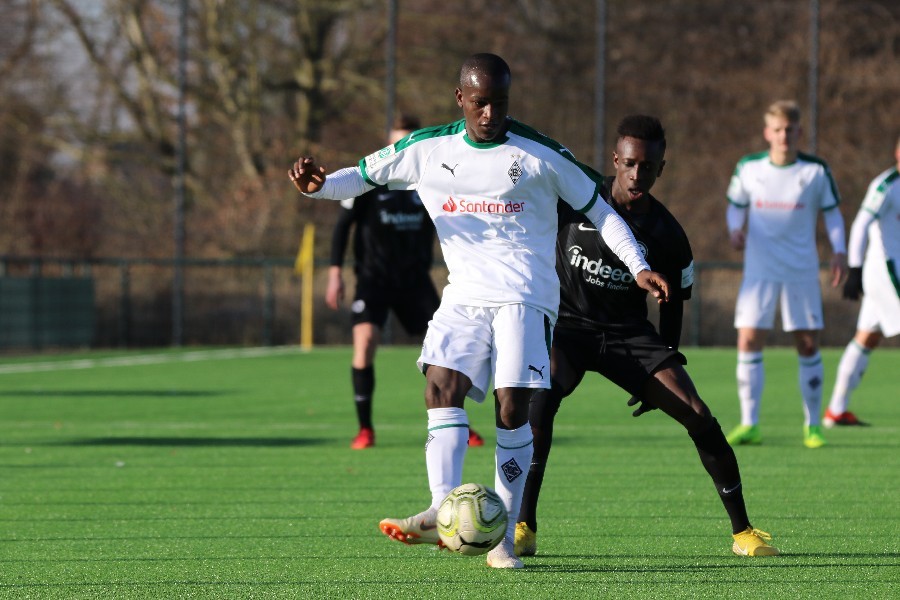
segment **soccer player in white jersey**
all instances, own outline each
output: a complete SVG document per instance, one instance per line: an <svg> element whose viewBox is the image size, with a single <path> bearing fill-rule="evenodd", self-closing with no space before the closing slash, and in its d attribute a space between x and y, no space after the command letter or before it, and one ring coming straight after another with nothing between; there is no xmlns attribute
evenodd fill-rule
<svg viewBox="0 0 900 600"><path fill-rule="evenodd" d="M849 275L843 290L844 297L853 300L863 297L858 318L856 334L845 349L838 367L835 385L824 421L826 427L863 424L849 409L850 395L857 387L868 365L870 355L884 337L891 337L900 334L900 138L895 148L895 165L877 176L870 184L860 209L851 227L848 248Z"/></svg>
<svg viewBox="0 0 900 600"><path fill-rule="evenodd" d="M461 484L468 436L465 396L483 402L493 378L497 434L495 486L510 516L506 538L487 555L487 565L496 568L523 568L513 549L514 529L532 453L532 434L527 415L533 389L550 387L549 346L559 303L559 281L555 270L556 206L558 197L586 215L643 287L661 302L669 296L665 277L650 271L626 223L599 197L600 181L563 146L508 116L511 73L504 59L492 54L474 54L463 63L455 96L465 118L447 125L423 129L361 160L358 166L328 174L312 157L301 157L288 173L298 191L316 198L339 199L354 197L376 186L417 190L434 224L449 272L440 307L429 324L418 365L426 376L425 401L429 420L425 454L431 498L427 510L404 519L383 519L379 526L387 536L407 544L440 543L435 526L437 507L451 489Z"/></svg>
<svg viewBox="0 0 900 600"><path fill-rule="evenodd" d="M744 251L743 279L736 303L735 326L737 330L737 379L742 423L726 436L730 444L760 444L759 412L764 383L763 351L768 331L774 326L776 309L779 305L784 331L792 332L799 357L799 383L805 415L803 438L805 447L816 448L826 445L821 430L820 416L824 373L818 346L818 332L823 326L821 291L819 283L819 261L815 236L818 214L822 212L832 250L831 267L831 286L837 287L846 274L846 255L843 218L838 208L839 196L828 166L821 159L797 151L801 133L799 108L795 102L782 100L772 104L764 115L764 137L769 145L769 151L745 156L739 161L729 184L727 221L732 247Z"/></svg>
<svg viewBox="0 0 900 600"><path fill-rule="evenodd" d="M355 292L351 306L353 351L351 366L351 380L359 430L350 445L354 449L367 449L375 446L375 430L372 416L375 381L374 362L382 331L391 311L409 334L423 335L431 318L441 300L429 273L433 263L434 227L416 192L412 190L389 190L377 188L358 197L342 203L343 209L335 225L332 243L326 304L337 311L344 298L343 265L345 252L353 229ZM401 115L396 118L387 142L393 144L422 126L417 117ZM484 446L484 441L474 429L470 429L469 446Z"/></svg>

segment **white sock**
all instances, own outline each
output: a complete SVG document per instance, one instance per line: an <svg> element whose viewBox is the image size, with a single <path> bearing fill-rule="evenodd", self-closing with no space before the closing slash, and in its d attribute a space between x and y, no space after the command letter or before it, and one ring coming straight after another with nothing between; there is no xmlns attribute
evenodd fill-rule
<svg viewBox="0 0 900 600"><path fill-rule="evenodd" d="M521 505L524 488L533 454L533 436L530 424L526 424L514 430L497 429L497 444L495 452L495 490L503 502L507 510L509 518L506 537L510 539L514 539L515 528Z"/></svg>
<svg viewBox="0 0 900 600"><path fill-rule="evenodd" d="M469 434L467 412L462 408L438 408L428 410L428 437L425 448L426 462L429 484L432 496L432 508L437 509L450 491L462 483L462 474L465 455L468 445Z"/></svg>
<svg viewBox="0 0 900 600"><path fill-rule="evenodd" d="M741 425L758 425L761 400L764 385L763 352L738 352L738 356L736 372L741 412Z"/></svg>
<svg viewBox="0 0 900 600"><path fill-rule="evenodd" d="M849 407L850 396L859 384L868 364L871 351L860 345L853 339L846 347L839 364L837 371L835 384L830 402L829 409L835 416L847 411Z"/></svg>
<svg viewBox="0 0 900 600"><path fill-rule="evenodd" d="M817 351L814 355L807 357L799 356L799 371L798 376L800 389L803 400L805 425L820 425L822 390L824 378L824 370L820 353Z"/></svg>

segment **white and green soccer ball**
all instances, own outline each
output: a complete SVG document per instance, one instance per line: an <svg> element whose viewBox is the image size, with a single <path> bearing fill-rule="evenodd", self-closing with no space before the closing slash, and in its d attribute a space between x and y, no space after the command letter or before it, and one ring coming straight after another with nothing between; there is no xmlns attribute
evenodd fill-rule
<svg viewBox="0 0 900 600"><path fill-rule="evenodd" d="M466 555L481 555L496 547L505 536L508 520L508 515L502 501L493 489L474 483L466 483L452 490L439 506L437 517L437 527L440 539L449 550Z"/></svg>

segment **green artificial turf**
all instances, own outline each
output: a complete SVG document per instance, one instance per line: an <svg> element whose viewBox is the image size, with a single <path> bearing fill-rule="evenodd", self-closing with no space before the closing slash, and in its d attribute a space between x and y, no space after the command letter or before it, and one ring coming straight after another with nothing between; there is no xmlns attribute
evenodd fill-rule
<svg viewBox="0 0 900 600"><path fill-rule="evenodd" d="M743 558L732 555L728 520L685 432L657 410L635 420L625 402L629 395L591 374L561 409L539 511L538 556L525 559L525 571L498 571L487 568L482 557L463 557L389 541L376 527L383 516L404 517L424 509L430 500L424 464L425 421L422 377L415 371L416 348L394 347L378 351L375 407L377 448L352 452L348 446L356 428L350 383L349 348L326 348L303 353L296 349L92 353L0 359L0 598L762 598L895 598L900 596L900 391L896 374L900 351L877 350L851 408L874 426L827 430L828 447L804 449L795 355L789 349L767 349L762 446L737 448L749 513L754 525L773 534L783 557ZM726 432L738 422L733 349L687 349L689 372ZM493 484L493 406L468 405L471 422L488 444L468 451L464 480ZM824 350L827 403L840 350Z"/></svg>

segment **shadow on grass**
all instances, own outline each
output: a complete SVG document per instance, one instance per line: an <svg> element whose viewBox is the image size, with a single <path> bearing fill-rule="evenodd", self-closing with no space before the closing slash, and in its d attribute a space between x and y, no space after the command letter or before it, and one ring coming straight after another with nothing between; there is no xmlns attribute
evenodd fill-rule
<svg viewBox="0 0 900 600"><path fill-rule="evenodd" d="M146 447L295 447L319 445L332 442L331 440L312 438L278 437L172 437L131 436L129 437L107 437L80 439L31 445L83 447L113 447L117 446Z"/></svg>
<svg viewBox="0 0 900 600"><path fill-rule="evenodd" d="M109 397L210 397L235 394L235 391L182 390L149 390L131 389L129 390L7 390L0 391L0 397L70 397L74 398Z"/></svg>
<svg viewBox="0 0 900 600"><path fill-rule="evenodd" d="M613 572L636 573L681 573L722 569L732 570L736 567L770 568L777 569L796 569L801 565L805 568L856 568L860 567L883 568L896 567L900 552L845 553L836 553L785 553L778 557L766 557L762 559L749 559L745 557L701 556L692 559L706 559L714 562L699 564L653 566L589 566L585 564L540 564L531 559L526 564L528 572L557 573L596 573ZM605 557L597 555L544 555L545 558L564 561L575 559L595 562ZM618 561L630 558L646 561L653 558L646 555L635 556L614 555L605 558ZM842 562L846 560L853 560L854 562Z"/></svg>

